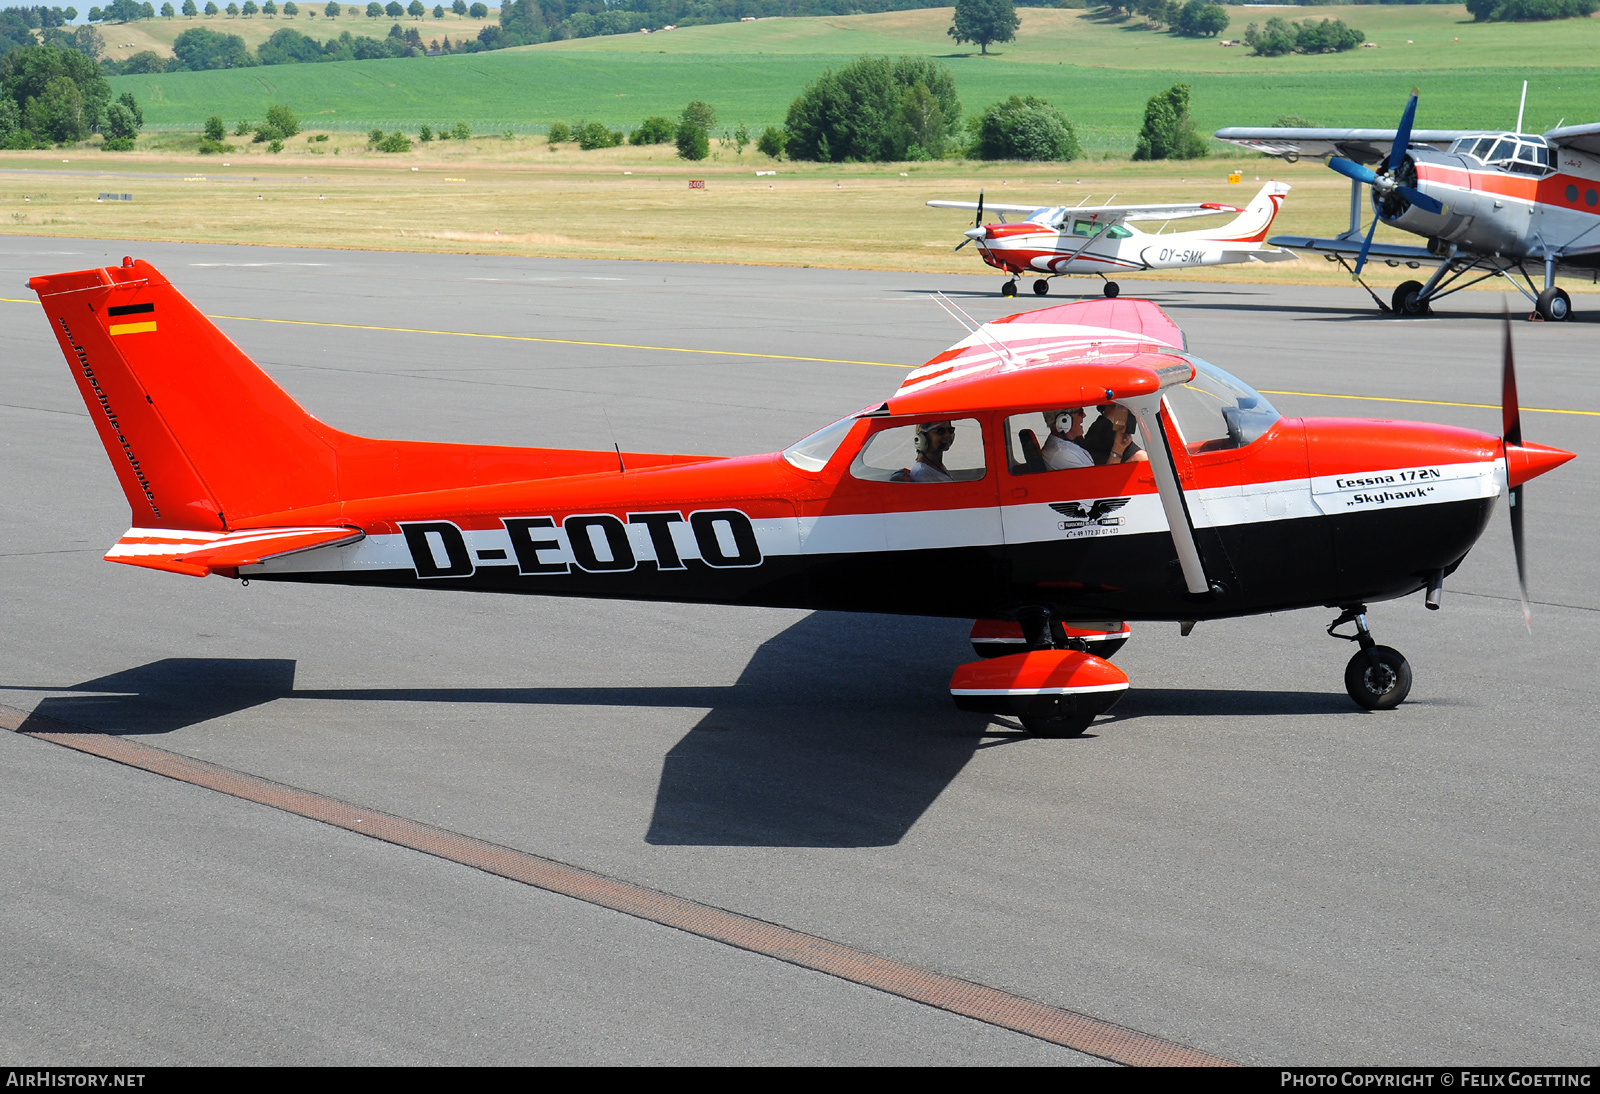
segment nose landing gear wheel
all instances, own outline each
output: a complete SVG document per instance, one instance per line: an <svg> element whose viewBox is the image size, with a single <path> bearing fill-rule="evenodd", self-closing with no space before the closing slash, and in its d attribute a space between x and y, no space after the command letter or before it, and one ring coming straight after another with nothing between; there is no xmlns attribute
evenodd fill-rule
<svg viewBox="0 0 1600 1094"><path fill-rule="evenodd" d="M1115 298L1119 295L1120 287L1118 283L1113 281L1106 281L1103 287L1103 293L1106 298Z"/></svg>
<svg viewBox="0 0 1600 1094"><path fill-rule="evenodd" d="M1014 297L1017 295L1018 287L1015 280L1010 280L1003 284L1001 291L1002 297Z"/></svg>
<svg viewBox="0 0 1600 1094"><path fill-rule="evenodd" d="M1049 282L1045 279L1038 279L1033 284L1033 292L1040 297L1049 294Z"/></svg>
<svg viewBox="0 0 1600 1094"><path fill-rule="evenodd" d="M1398 651L1386 646L1375 645L1359 651L1349 661L1345 673L1345 683L1348 693L1357 704L1367 710L1387 710L1395 708L1406 699L1412 684L1412 675L1408 662Z"/></svg>
<svg viewBox="0 0 1600 1094"><path fill-rule="evenodd" d="M1567 293L1558 287L1544 289L1537 298L1536 311L1545 321L1558 322L1568 320L1570 313L1570 299Z"/></svg>
<svg viewBox="0 0 1600 1094"><path fill-rule="evenodd" d="M1395 289L1391 299L1391 307L1393 314L1399 317L1415 317L1429 314L1431 309L1427 301L1417 299L1423 287L1421 282L1411 280L1402 283Z"/></svg>

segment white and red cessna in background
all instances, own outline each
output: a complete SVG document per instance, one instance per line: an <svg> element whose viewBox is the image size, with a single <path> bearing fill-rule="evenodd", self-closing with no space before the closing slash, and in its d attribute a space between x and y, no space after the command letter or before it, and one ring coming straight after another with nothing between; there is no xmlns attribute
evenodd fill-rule
<svg viewBox="0 0 1600 1094"><path fill-rule="evenodd" d="M313 418L146 262L123 265L31 279L132 509L132 527L105 556L117 562L193 576L804 608L970 618L979 652L1004 655L955 668L950 690L962 708L1014 715L1039 735L1078 735L1128 687L1127 677L1104 658L1128 633L1122 620L1202 620L1320 606L1337 609L1361 647L1345 670L1346 689L1363 708L1388 709L1405 699L1412 677L1405 659L1370 636L1365 604L1426 590L1428 607L1484 530L1497 499L1509 488L1520 569L1522 483L1571 459L1571 453L1522 441L1508 341L1503 377L1504 436L1422 423L1285 418L1246 384L1189 352L1182 332L1149 301L1094 299L988 322L911 374L886 401L845 417L780 452L734 458L373 440L344 433Z"/></svg>
<svg viewBox="0 0 1600 1094"><path fill-rule="evenodd" d="M977 202L927 201L929 207L976 210L975 222L955 251L974 241L984 262L1009 274L1001 295L1015 296L1019 277L1034 276L1033 293L1047 295L1051 277L1087 274L1104 278L1104 296L1115 298L1120 286L1109 277L1113 274L1251 262L1272 262L1295 258L1295 254L1265 246L1263 242L1290 186L1269 181L1246 208L1218 203L1199 203L1041 207L991 203L986 206L981 191ZM1149 234L1129 226L1130 222L1173 221L1228 213L1241 214L1224 226L1187 232ZM1001 216L999 224L983 224L985 210ZM1006 214L1023 215L1022 221L1006 223Z"/></svg>
<svg viewBox="0 0 1600 1094"><path fill-rule="evenodd" d="M1293 161L1303 156L1327 157L1327 166L1352 179L1349 229L1332 239L1280 235L1270 241L1278 246L1319 252L1336 262L1355 257L1352 274L1358 280L1370 256L1392 266L1437 267L1425 283L1409 279L1397 287L1387 305L1363 282L1381 310L1400 316L1427 315L1433 301L1490 277L1503 276L1534 305L1533 317L1562 322L1570 315L1570 297L1556 285L1556 276L1600 278L1600 123L1558 127L1540 135L1523 134L1520 111L1516 131L1412 130L1418 96L1413 91L1397 130L1230 127L1216 131L1216 138ZM1378 221L1427 238L1426 246L1373 243ZM1361 188L1370 186L1375 218L1363 236L1361 228ZM1542 289L1529 273L1529 266L1542 270Z"/></svg>

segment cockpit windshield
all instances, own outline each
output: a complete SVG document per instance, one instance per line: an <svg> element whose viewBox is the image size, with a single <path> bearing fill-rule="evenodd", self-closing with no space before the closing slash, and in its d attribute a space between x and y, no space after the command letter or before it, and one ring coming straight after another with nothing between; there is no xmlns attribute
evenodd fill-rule
<svg viewBox="0 0 1600 1094"><path fill-rule="evenodd" d="M1458 138L1451 146L1450 151L1454 154L1472 158L1486 165L1517 173L1542 175L1550 170L1551 158L1548 143L1540 136L1506 133L1477 135Z"/></svg>
<svg viewBox="0 0 1600 1094"><path fill-rule="evenodd" d="M1281 414L1259 393L1227 372L1203 360L1189 356L1196 369L1195 377L1187 383L1168 389L1165 400L1187 451L1192 454L1240 448L1253 443L1281 418Z"/></svg>

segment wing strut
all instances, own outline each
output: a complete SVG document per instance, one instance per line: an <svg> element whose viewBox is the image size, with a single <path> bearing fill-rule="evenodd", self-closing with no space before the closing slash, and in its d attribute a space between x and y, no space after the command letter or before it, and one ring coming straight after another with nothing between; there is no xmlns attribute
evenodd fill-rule
<svg viewBox="0 0 1600 1094"><path fill-rule="evenodd" d="M1137 400L1127 401L1138 419L1149 450L1150 462L1187 589L1191 594L1208 594L1211 590L1194 538L1194 530L1161 415L1161 393L1157 392Z"/></svg>

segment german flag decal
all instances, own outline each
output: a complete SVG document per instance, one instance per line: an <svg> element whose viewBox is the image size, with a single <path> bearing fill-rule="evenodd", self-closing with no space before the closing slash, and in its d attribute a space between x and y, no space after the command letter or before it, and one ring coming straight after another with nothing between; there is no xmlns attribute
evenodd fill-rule
<svg viewBox="0 0 1600 1094"><path fill-rule="evenodd" d="M149 320L110 324L109 333L113 336L157 331L157 325L153 316L155 308L154 302L109 307L107 311L108 317L117 317L139 315L150 315Z"/></svg>

